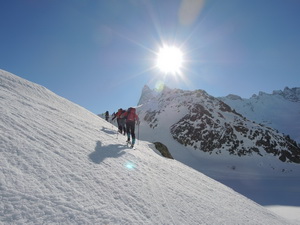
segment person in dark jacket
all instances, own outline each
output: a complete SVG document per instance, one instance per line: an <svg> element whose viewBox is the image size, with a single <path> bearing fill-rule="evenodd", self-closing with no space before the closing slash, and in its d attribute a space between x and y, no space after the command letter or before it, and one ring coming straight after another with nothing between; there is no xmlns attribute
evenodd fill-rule
<svg viewBox="0 0 300 225"><path fill-rule="evenodd" d="M123 110L122 111L122 112L120 116L119 122L122 132L123 130L123 135L127 134L126 133L126 119L125 112L127 111Z"/></svg>
<svg viewBox="0 0 300 225"><path fill-rule="evenodd" d="M122 125L122 123L121 118L120 118L123 112L122 108L121 107L112 119L112 121L116 118L117 118L118 130L122 135L123 129L125 132L125 129Z"/></svg>
<svg viewBox="0 0 300 225"><path fill-rule="evenodd" d="M105 113L105 118L107 122L109 118L109 112L107 110Z"/></svg>

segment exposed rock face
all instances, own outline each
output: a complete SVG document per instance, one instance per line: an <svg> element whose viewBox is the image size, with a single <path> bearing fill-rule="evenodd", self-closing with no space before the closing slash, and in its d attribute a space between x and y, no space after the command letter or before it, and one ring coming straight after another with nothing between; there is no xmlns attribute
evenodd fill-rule
<svg viewBox="0 0 300 225"><path fill-rule="evenodd" d="M167 158L173 159L173 158L168 149L165 145L160 142L154 142L155 147L162 155L163 156Z"/></svg>
<svg viewBox="0 0 300 225"><path fill-rule="evenodd" d="M228 110L228 108L224 107L224 103L220 102L218 117L214 117L203 105L195 105L190 107L191 113L186 115L177 123L171 127L171 133L174 139L185 146L189 145L196 149L211 153L214 152L218 154L224 149L230 153L238 156L249 155L255 153L262 156L265 152L279 157L280 161L288 161L298 163L300 163L300 150L296 142L291 140L289 137L279 134L277 134L275 130L252 123L233 111ZM234 114L233 121L228 121L227 116L223 113L229 113Z"/></svg>

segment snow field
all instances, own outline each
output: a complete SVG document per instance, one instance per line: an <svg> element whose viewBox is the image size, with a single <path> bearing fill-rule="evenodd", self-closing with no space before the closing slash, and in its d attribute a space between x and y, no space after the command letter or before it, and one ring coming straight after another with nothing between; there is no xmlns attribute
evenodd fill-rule
<svg viewBox="0 0 300 225"><path fill-rule="evenodd" d="M129 149L125 143L126 137L116 134L116 128L109 123L79 106L60 97L40 86L0 70L0 93L1 99L0 114L0 148L1 152L0 163L0 187L1 191L0 216L1 223L8 224L289 224L289 221L273 213L218 182L191 168L175 160L165 159L153 150L153 145L148 142L139 141L135 150Z"/></svg>

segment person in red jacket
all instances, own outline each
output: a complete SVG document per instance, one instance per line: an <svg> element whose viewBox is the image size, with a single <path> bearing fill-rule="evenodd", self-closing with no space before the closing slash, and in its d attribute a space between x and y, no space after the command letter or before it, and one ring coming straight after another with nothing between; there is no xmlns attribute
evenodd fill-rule
<svg viewBox="0 0 300 225"><path fill-rule="evenodd" d="M137 114L136 113L136 109L131 107L122 115L126 118L126 125L127 137L128 137L127 141L129 144L130 140L130 134L132 138L131 147L134 147L135 142L136 138L135 133L135 125L136 123L139 124L139 118Z"/></svg>

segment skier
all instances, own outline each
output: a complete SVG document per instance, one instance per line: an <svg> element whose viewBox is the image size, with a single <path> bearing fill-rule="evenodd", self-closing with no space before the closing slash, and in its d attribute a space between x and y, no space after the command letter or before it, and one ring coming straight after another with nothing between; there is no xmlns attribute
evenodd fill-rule
<svg viewBox="0 0 300 225"><path fill-rule="evenodd" d="M109 118L109 112L107 110L105 113L105 118L107 122Z"/></svg>
<svg viewBox="0 0 300 225"><path fill-rule="evenodd" d="M121 116L123 111L121 107L116 114L114 116L111 121L112 121L116 118L117 118L118 130L118 132L122 134L122 131L125 130L125 126L124 128L121 123L121 119L120 116Z"/></svg>
<svg viewBox="0 0 300 225"><path fill-rule="evenodd" d="M127 110L128 111L124 113L124 117L126 117L126 123L127 139L127 143L130 143L130 134L132 138L131 146L133 149L135 142L136 139L135 134L135 123L139 124L139 118L137 114L136 113L136 109L131 107Z"/></svg>

